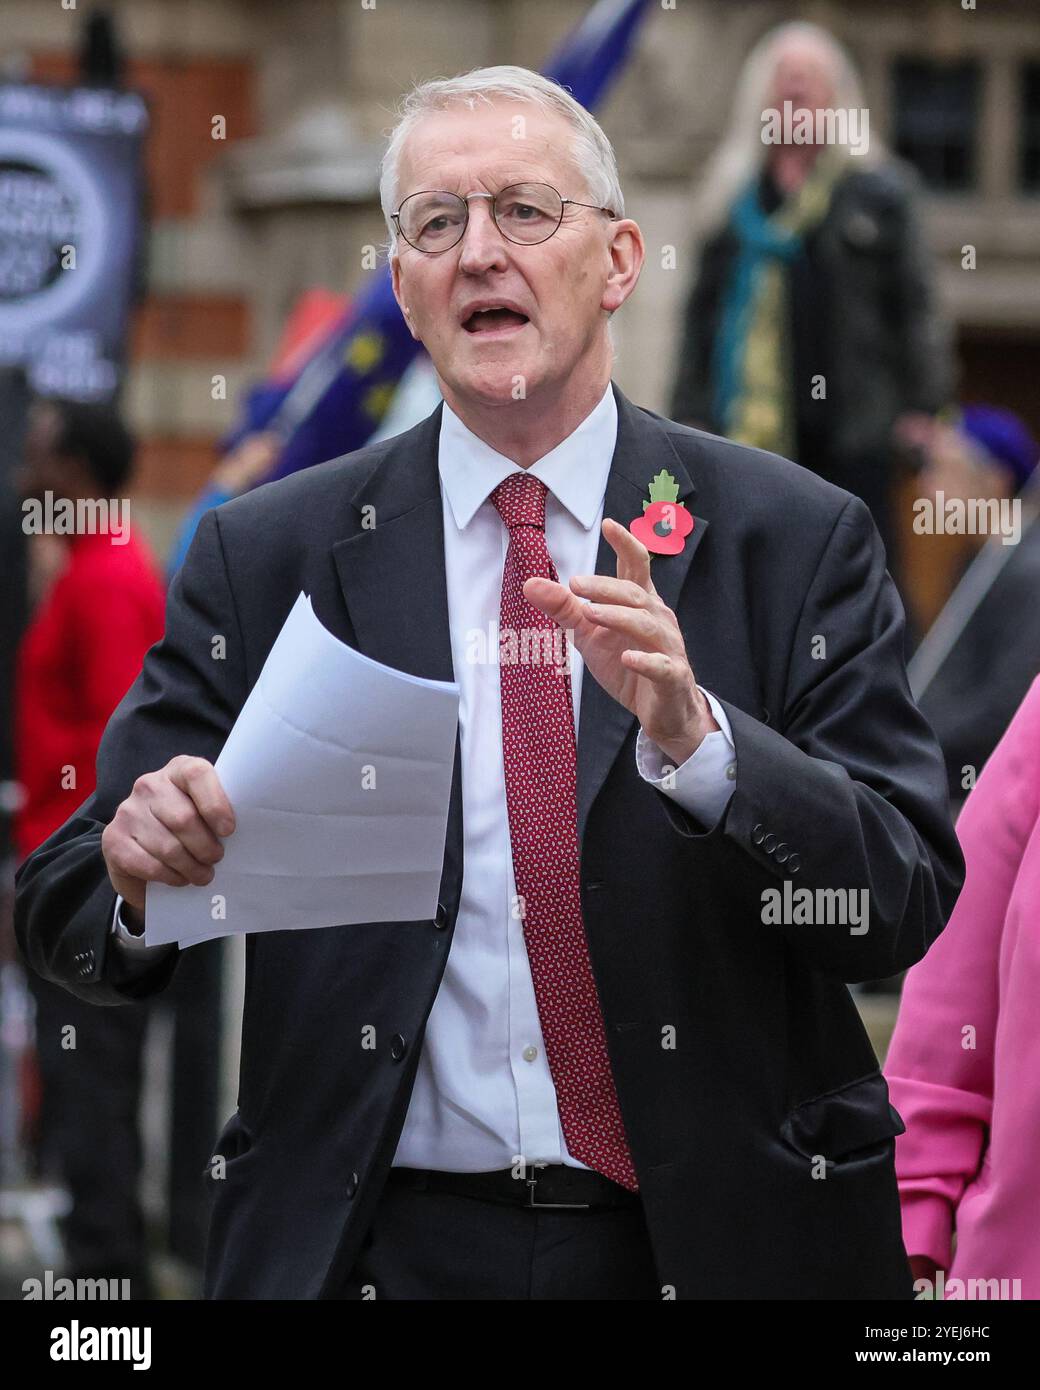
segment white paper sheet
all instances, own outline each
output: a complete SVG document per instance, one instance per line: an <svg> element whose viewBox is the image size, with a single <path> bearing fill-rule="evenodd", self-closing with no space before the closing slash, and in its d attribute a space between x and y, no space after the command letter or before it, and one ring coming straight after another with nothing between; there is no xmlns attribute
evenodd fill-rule
<svg viewBox="0 0 1040 1390"><path fill-rule="evenodd" d="M145 938L148 945L176 941L182 946L230 934L400 920L428 920L435 915L443 860L459 704L459 685L417 678L382 665L338 640L317 620L308 597L301 593L281 630L214 766L236 814L236 831L223 841L225 852L209 885L175 887L151 882L146 889Z"/></svg>

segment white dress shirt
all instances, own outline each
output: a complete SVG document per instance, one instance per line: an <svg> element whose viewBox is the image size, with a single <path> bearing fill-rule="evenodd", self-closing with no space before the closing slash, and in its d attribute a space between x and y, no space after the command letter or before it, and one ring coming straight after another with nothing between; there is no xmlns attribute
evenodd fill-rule
<svg viewBox="0 0 1040 1390"><path fill-rule="evenodd" d="M464 880L447 967L429 1018L410 1103L394 1160L395 1165L462 1172L505 1169L517 1159L585 1166L568 1154L546 1057L527 952L518 915L504 780L497 634L508 533L489 495L518 466L476 437L444 403L439 444L449 622L455 678L460 686L461 779L464 814ZM617 405L609 385L598 405L570 436L527 470L546 484L546 542L562 584L578 573L595 573L605 490L617 433ZM712 732L676 773L670 795L710 827L719 818L734 788L734 751L726 714L709 696L721 732ZM664 755L640 734L637 764L644 776L660 778ZM572 691L577 731L583 664L573 647Z"/></svg>
<svg viewBox="0 0 1040 1390"><path fill-rule="evenodd" d="M394 1165L462 1172L505 1169L517 1159L585 1167L566 1151L516 899L503 765L498 647L501 586L509 535L489 495L518 466L475 436L445 402L439 444L449 625L455 678L459 684L464 866L461 900L445 972L429 1018L407 1115L394 1159ZM572 434L527 470L546 484L546 541L561 583L596 569L605 491L617 434L617 404L609 384L600 402ZM712 693L704 691L721 731L709 733L692 756L666 779L667 758L640 730L635 751L638 772L710 827L721 815L735 787L735 754L728 717ZM149 948L125 929L117 907L113 930L127 949L149 955L169 948ZM571 680L576 733L584 663L572 646Z"/></svg>

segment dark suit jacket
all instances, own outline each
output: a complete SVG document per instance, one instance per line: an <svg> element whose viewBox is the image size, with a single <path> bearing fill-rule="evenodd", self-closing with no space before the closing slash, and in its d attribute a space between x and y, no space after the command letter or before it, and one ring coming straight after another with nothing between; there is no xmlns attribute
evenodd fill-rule
<svg viewBox="0 0 1040 1390"><path fill-rule="evenodd" d="M661 1280L681 1297L910 1297L893 1166L894 1136L902 1130L846 982L888 976L919 960L947 920L962 882L963 863L950 822L942 756L909 694L901 656L903 614L864 504L789 462L677 425L631 404L616 389L620 426L604 511L626 525L640 512L650 478L664 467L676 477L696 522L682 554L653 560L654 586L677 612L698 681L719 696L731 722L738 766L735 792L720 823L706 828L639 777L634 761L637 722L588 675L583 685L577 762L583 909L614 1073ZM97 792L21 869L17 919L19 940L33 967L86 999L110 1005L164 988L176 955L136 979L108 935L115 900L99 847L101 832L139 775L184 752L214 760L301 588L331 632L379 661L426 678L452 679L437 455L440 409L408 433L258 490L207 514L169 597L166 634L112 719L99 750ZM205 1289L209 1298L331 1298L369 1224L403 1124L426 1023L450 949L463 878L463 811L457 760L437 919L248 936L239 1105L214 1147L230 1161L215 1190ZM858 936L837 925L764 925L761 893L788 880L799 887L869 890L869 931ZM598 571L614 574L614 554L601 538ZM214 635L226 637L226 660L211 658ZM377 1049L362 1048L362 1028L376 1026Z"/></svg>
<svg viewBox="0 0 1040 1390"><path fill-rule="evenodd" d="M1040 670L1040 607L1035 600L1040 592L1040 516L1027 525L1003 567L919 701L944 751L951 797L955 805L963 804L972 783L965 786L965 769L972 768L977 776L999 743Z"/></svg>

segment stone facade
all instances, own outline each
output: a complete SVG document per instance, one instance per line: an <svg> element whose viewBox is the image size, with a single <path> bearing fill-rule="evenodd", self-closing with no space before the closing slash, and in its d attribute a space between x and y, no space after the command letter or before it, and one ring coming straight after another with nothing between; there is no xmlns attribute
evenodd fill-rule
<svg viewBox="0 0 1040 1390"><path fill-rule="evenodd" d="M378 159L394 102L412 80L505 60L536 67L586 8L585 0L292 0L128 0L110 4L130 59L129 80L147 92L155 118L148 165L152 202L148 294L137 316L126 399L129 415L144 440L139 490L159 543L214 461L214 442L233 419L236 389L262 370L297 293L313 283L351 292L363 282L362 251L385 238L376 192ZM928 199L929 234L942 263L942 293L961 330L966 393L984 394L998 368L1019 409L1040 364L1040 200L1015 194L1016 72L1024 58L1040 56L1040 9L992 0L974 11L952 0L878 0L870 5L665 0L652 6L635 55L600 115L618 151L628 207L647 235L648 260L638 291L618 317L618 381L634 398L658 410L664 406L672 368L676 321L693 260L689 231L692 187L725 121L737 71L756 38L773 23L800 16L826 23L849 45L863 71L873 129L884 134L889 122L890 65L898 55L978 56L984 65L979 185L969 196ZM71 77L83 14L73 0L6 0L4 51L6 68L60 81ZM977 246L977 269L961 270L963 245ZM227 377L228 400L212 399L212 378ZM217 116L225 117L225 139L212 139Z"/></svg>

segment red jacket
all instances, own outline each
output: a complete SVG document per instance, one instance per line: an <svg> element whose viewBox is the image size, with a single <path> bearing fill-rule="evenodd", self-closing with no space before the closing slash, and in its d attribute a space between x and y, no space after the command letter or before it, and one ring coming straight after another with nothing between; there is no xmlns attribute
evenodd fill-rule
<svg viewBox="0 0 1040 1390"><path fill-rule="evenodd" d="M59 827L94 790L97 747L110 715L137 676L147 649L163 635L165 593L146 543L131 530L126 544L114 544L108 534L70 536L70 561L33 616L23 638L18 657L15 722L17 778L26 792L15 826L16 849L23 858Z"/></svg>

